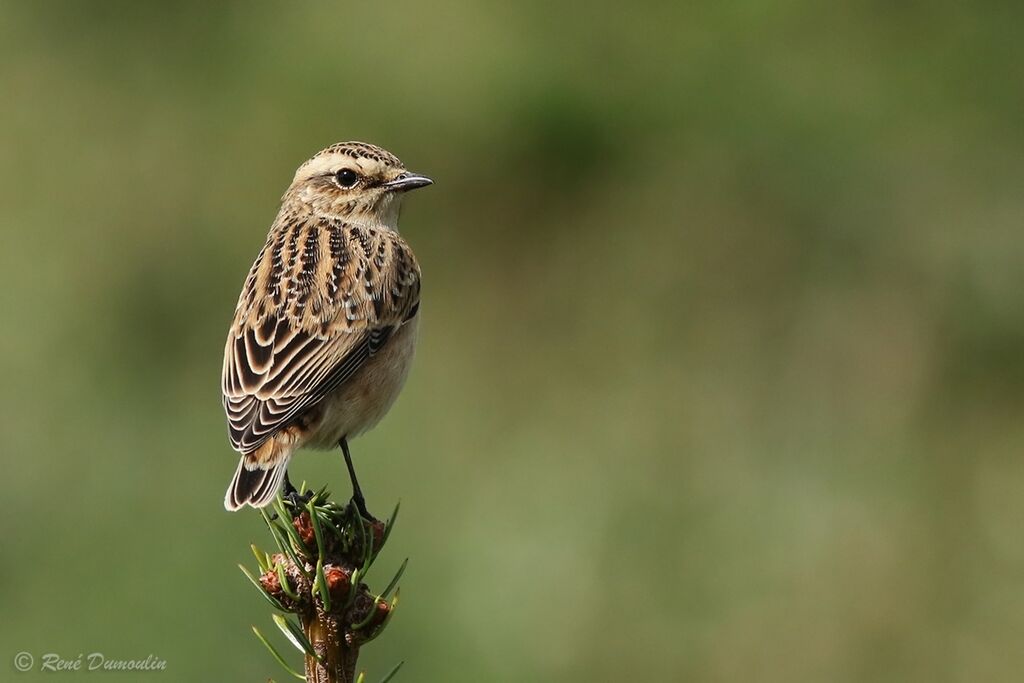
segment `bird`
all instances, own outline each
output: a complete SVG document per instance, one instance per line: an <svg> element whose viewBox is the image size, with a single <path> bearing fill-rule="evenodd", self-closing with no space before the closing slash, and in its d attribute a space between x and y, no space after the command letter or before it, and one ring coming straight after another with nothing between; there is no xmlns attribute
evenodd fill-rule
<svg viewBox="0 0 1024 683"><path fill-rule="evenodd" d="M408 171L396 156L378 146L361 142L343 142L326 147L298 167L266 239L243 284L225 344L222 377L222 396L230 442L241 456L223 502L228 511L267 506L283 488L294 493L286 471L297 448L325 450L341 447L353 488L353 501L362 516L370 518L353 466L348 441L375 426L390 409L405 382L414 355L419 317L421 271L413 250L397 230L401 203L407 192L433 184L429 177Z"/></svg>

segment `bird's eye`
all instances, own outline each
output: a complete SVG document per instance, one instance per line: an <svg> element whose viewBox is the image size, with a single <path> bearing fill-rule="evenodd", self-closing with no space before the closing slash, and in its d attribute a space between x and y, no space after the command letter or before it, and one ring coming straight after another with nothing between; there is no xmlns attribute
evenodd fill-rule
<svg viewBox="0 0 1024 683"><path fill-rule="evenodd" d="M343 169L334 174L339 185L344 188L351 188L357 184L359 177L352 169Z"/></svg>

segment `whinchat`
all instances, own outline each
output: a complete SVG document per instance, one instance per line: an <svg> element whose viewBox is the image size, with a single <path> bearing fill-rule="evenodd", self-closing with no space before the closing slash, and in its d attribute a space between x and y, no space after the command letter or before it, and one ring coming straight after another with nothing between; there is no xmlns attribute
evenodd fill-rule
<svg viewBox="0 0 1024 683"><path fill-rule="evenodd" d="M365 505L351 462L347 440L375 426L392 406L406 379L414 353L420 295L420 268L410 247L397 231L400 204L405 192L432 184L428 177L406 171L400 159L377 146L346 141L322 150L298 168L266 240L243 285L226 342L222 379L223 404L227 415L231 445L242 455L223 502L228 510L268 505L287 480L288 462L297 448L342 448L352 481L354 501L364 515Z"/></svg>

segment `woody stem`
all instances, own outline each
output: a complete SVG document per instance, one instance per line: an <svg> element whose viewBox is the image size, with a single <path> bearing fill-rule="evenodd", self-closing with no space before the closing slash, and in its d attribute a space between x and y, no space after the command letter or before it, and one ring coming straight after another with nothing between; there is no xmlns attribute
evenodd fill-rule
<svg viewBox="0 0 1024 683"><path fill-rule="evenodd" d="M307 655L305 659L305 675L307 683L354 683L359 648L346 643L337 616L317 612L303 617L303 628L315 652L319 655L320 659Z"/></svg>

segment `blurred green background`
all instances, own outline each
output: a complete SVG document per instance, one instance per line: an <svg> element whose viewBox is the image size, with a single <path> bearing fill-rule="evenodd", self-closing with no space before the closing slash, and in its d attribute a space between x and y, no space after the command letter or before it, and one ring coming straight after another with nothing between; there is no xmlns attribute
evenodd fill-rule
<svg viewBox="0 0 1024 683"><path fill-rule="evenodd" d="M372 682L403 658L401 681L1013 681L1024 668L1024 305L1024 48L1020 2L484 2L439 2L151 3L3 2L0 6L0 307L0 448L3 454L0 642L6 681L44 678L13 671L14 652L163 657L169 669L137 680L190 681L286 679L248 629L275 632L266 607L234 566L268 538L256 513L226 514L221 498L235 465L219 401L222 344L239 289L297 165L328 143L355 138L380 144L438 182L407 201L402 226L424 269L420 354L402 398L379 428L353 445L371 507L383 513L401 498L404 514L376 572L380 584L410 555L397 619L360 659ZM338 453L299 456L292 476L349 490ZM131 674L91 674L87 680L127 680Z"/></svg>

